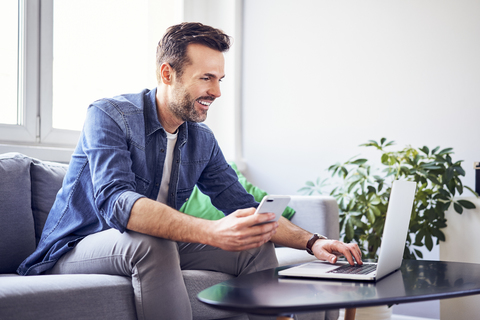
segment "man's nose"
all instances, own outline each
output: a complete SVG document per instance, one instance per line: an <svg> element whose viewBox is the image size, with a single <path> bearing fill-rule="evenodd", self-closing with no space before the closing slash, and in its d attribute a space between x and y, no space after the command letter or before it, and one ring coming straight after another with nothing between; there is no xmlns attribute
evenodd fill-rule
<svg viewBox="0 0 480 320"><path fill-rule="evenodd" d="M216 97L214 98L219 98L221 95L220 83L219 82L215 82L210 88L207 93L210 95Z"/></svg>

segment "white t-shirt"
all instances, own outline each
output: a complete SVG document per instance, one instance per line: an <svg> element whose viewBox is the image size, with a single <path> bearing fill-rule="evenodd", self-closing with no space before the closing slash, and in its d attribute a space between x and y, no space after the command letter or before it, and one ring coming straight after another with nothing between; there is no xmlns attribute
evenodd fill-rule
<svg viewBox="0 0 480 320"><path fill-rule="evenodd" d="M161 184L157 198L157 202L158 201L162 203L167 204L168 192L171 173L172 164L174 148L177 140L178 131L174 134L169 133L165 131L167 135L167 147L165 160L164 164Z"/></svg>

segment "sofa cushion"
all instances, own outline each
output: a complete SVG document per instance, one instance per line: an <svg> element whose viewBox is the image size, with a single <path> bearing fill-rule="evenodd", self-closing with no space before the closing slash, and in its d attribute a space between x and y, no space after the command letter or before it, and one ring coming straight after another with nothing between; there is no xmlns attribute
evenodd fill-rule
<svg viewBox="0 0 480 320"><path fill-rule="evenodd" d="M35 239L34 222L31 207L30 158L17 153L7 153L0 156L0 260L0 273L4 273L15 272L19 264L34 251L36 246Z"/></svg>
<svg viewBox="0 0 480 320"><path fill-rule="evenodd" d="M45 223L50 210L55 200L57 194L62 185L63 179L69 166L58 163L37 160L33 159L31 166L31 172L32 210L34 219L36 244L39 242L42 232Z"/></svg>
<svg viewBox="0 0 480 320"><path fill-rule="evenodd" d="M38 320L73 319L120 319L131 320L136 319L136 310L131 282L129 278L119 276L91 274L83 275L56 275L22 276L11 274L0 275L0 319L4 320L11 319L34 319Z"/></svg>

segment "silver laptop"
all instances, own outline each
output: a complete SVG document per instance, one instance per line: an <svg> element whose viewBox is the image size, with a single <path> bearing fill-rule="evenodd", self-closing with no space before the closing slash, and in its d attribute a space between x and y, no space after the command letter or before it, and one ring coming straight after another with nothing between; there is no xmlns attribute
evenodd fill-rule
<svg viewBox="0 0 480 320"><path fill-rule="evenodd" d="M393 184L390 196L384 229L382 243L379 255L378 263L365 263L362 265L349 266L348 262L340 262L333 264L319 260L307 263L294 267L279 271L280 276L336 279L376 281L395 271L401 267L404 249L409 226L416 189L416 182L395 180Z"/></svg>

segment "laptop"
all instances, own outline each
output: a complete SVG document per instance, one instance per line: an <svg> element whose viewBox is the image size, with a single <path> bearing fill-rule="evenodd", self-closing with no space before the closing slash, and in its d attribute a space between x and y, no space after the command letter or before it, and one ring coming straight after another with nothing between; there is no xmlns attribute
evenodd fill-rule
<svg viewBox="0 0 480 320"><path fill-rule="evenodd" d="M350 266L349 262L338 262L334 264L318 260L282 270L277 273L281 276L332 279L356 280L369 281L376 281L397 270L401 267L406 239L408 231L416 189L416 182L396 180L392 186L386 217L381 248L380 249L379 258L377 263L369 263L365 262L361 265Z"/></svg>

